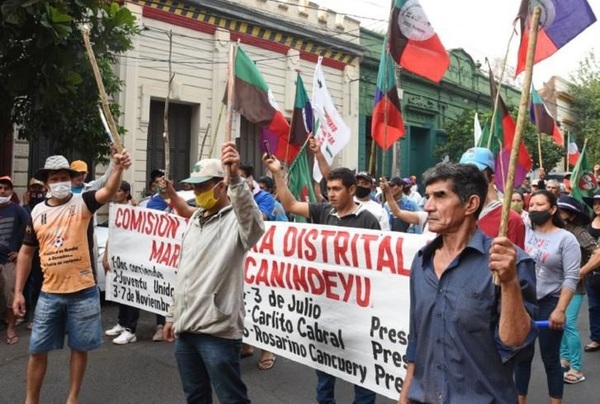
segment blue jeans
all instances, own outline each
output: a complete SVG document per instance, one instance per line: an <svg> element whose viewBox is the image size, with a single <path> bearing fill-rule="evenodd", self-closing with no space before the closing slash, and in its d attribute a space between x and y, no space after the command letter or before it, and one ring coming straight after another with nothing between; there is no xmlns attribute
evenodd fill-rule
<svg viewBox="0 0 600 404"><path fill-rule="evenodd" d="M74 293L61 294L41 292L34 315L33 326L30 341L30 353L41 353L63 348L66 333L68 336L68 344L72 350L84 352L94 350L101 346L102 342L101 313L99 290L95 285L91 287Z"/></svg>
<svg viewBox="0 0 600 404"><path fill-rule="evenodd" d="M564 386L563 373L560 363L560 347L563 334L563 330L556 330L548 328L540 328L538 336L540 353L545 369L547 377L547 383L549 396L553 398L562 399ZM531 374L531 365L535 350L533 343L523 355L523 359L516 365L515 376L515 382L518 394L522 396L526 396L528 392L528 387ZM538 301L538 311L535 320L547 320L556 307L558 301L558 297L546 297Z"/></svg>
<svg viewBox="0 0 600 404"><path fill-rule="evenodd" d="M319 370L316 370L318 380L316 389L317 393L316 399L319 404L336 404L335 397L335 387L336 377ZM375 404L376 394L373 392L358 385L354 385L355 394L353 404Z"/></svg>
<svg viewBox="0 0 600 404"><path fill-rule="evenodd" d="M566 312L566 321L564 330L564 334L562 339L560 353L560 358L569 361L571 368L577 371L582 371L582 351L580 335L577 324L578 316L583 301L584 295L582 294L575 294L568 306Z"/></svg>
<svg viewBox="0 0 600 404"><path fill-rule="evenodd" d="M600 288L595 288L589 285L589 283L586 278L585 284L588 300L589 319L590 333L590 340L595 341L600 343Z"/></svg>
<svg viewBox="0 0 600 404"><path fill-rule="evenodd" d="M212 404L212 391L213 387L221 404L241 404L250 403L247 394L247 389L241 378L240 358L241 340L226 339L204 334L183 333L177 338L175 354L184 393L189 404Z"/></svg>

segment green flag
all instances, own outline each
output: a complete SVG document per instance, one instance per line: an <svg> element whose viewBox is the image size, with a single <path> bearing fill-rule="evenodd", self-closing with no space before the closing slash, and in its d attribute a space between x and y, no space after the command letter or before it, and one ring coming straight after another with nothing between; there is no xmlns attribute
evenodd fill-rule
<svg viewBox="0 0 600 404"><path fill-rule="evenodd" d="M502 125L502 119L499 113L496 113L494 120L494 125L493 132L490 139L490 122L485 122L483 130L476 147L480 147L487 148L491 150L494 156L497 156L501 149L502 145L503 134Z"/></svg>
<svg viewBox="0 0 600 404"><path fill-rule="evenodd" d="M587 140L581 151L578 159L571 176L571 196L584 204L585 202L583 198L593 198L594 194L598 187L596 178L595 178L588 162L586 150Z"/></svg>
<svg viewBox="0 0 600 404"><path fill-rule="evenodd" d="M312 169L309 165L308 158L305 145L300 151L290 168L288 174L288 187L296 200L304 202L316 202L316 198L313 187L312 173ZM306 222L306 218L296 215L296 222Z"/></svg>

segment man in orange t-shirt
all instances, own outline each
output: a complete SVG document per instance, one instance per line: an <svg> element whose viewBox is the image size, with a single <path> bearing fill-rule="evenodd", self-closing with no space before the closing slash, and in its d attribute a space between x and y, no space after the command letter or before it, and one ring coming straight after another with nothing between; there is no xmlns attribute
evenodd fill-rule
<svg viewBox="0 0 600 404"><path fill-rule="evenodd" d="M79 174L70 167L66 158L58 155L48 157L43 169L38 170L35 177L43 181L50 191L51 197L35 206L31 213L31 220L26 229L24 241L17 258L15 293L12 307L16 316L23 317L26 308L23 290L30 271L33 254L38 246L43 276L42 289L34 316L30 344L30 354L27 369L26 403L39 403L41 389L47 366L48 351L62 349L66 334L71 352L70 368L71 382L67 403L77 402L87 362L88 352L99 347L102 341L99 291L94 278L93 238L90 223L96 210L113 198L119 188L123 171L131 165L130 155L124 151L113 156L114 169L104 187L96 191L85 192L79 197L74 197L71 188L71 178Z"/></svg>

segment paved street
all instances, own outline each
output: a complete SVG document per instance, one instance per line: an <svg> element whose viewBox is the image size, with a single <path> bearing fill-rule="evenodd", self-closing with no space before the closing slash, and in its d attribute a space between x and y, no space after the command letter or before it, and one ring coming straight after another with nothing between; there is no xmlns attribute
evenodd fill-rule
<svg viewBox="0 0 600 404"><path fill-rule="evenodd" d="M152 403L163 404L184 402L173 354L173 345L166 343L152 343L151 338L154 331L154 315L142 312L138 333L138 342L125 346L114 346L109 338L105 336L105 344L91 355L81 397L81 404ZM257 369L258 352L252 357L243 360L243 373L253 403L294 404L314 403L314 390L316 379L313 370L280 357L270 371L262 371ZM22 340L15 346L0 345L0 403L12 404L24 402L25 372L29 332L21 325L19 331ZM565 403L596 403L600 394L600 352L584 354L584 370L587 380L579 384L565 386ZM51 404L64 402L68 388L68 349L50 353L48 370L42 394L42 402ZM532 380L528 404L546 403L546 382L541 363L537 360L534 366ZM347 383L339 381L337 395L339 404L352 403L352 387ZM117 308L113 303L104 303L103 320L105 328L112 326L116 318ZM587 317L587 307L582 307L581 330L586 341L588 336ZM377 402L381 404L391 404L395 401L380 397Z"/></svg>

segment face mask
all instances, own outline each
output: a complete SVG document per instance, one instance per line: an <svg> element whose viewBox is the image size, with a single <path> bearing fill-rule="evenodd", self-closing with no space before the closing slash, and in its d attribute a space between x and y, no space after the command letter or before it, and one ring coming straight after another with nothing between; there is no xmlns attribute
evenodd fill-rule
<svg viewBox="0 0 600 404"><path fill-rule="evenodd" d="M6 204L10 202L12 194L11 196L5 197L0 197L0 205L2 205Z"/></svg>
<svg viewBox="0 0 600 404"><path fill-rule="evenodd" d="M44 199L45 193L43 192L30 192L30 196L31 200L40 200Z"/></svg>
<svg viewBox="0 0 600 404"><path fill-rule="evenodd" d="M197 206L206 210L210 210L218 203L218 199L214 195L214 191L215 187L220 184L217 184L212 188L195 196L195 201Z"/></svg>
<svg viewBox="0 0 600 404"><path fill-rule="evenodd" d="M538 225L542 225L552 218L552 216L549 211L530 211L529 214L529 218L533 224Z"/></svg>
<svg viewBox="0 0 600 404"><path fill-rule="evenodd" d="M512 202L511 205L511 209L517 212L518 213L522 213L523 209L523 203L521 202Z"/></svg>
<svg viewBox="0 0 600 404"><path fill-rule="evenodd" d="M61 182L52 184L49 185L52 197L59 199L63 199L70 195L71 189L71 184L70 180L65 182Z"/></svg>
<svg viewBox="0 0 600 404"><path fill-rule="evenodd" d="M356 188L355 195L357 198L362 199L370 195L371 191L371 189L370 188L357 186Z"/></svg>

